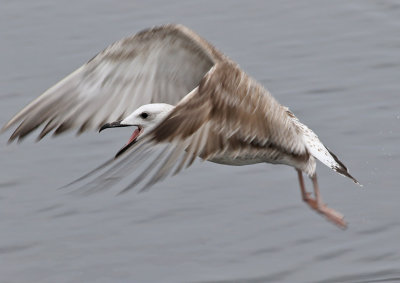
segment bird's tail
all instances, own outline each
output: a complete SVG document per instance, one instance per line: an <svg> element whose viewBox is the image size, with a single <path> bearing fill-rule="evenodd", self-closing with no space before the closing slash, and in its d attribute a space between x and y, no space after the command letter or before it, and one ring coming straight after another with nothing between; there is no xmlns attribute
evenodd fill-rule
<svg viewBox="0 0 400 283"><path fill-rule="evenodd" d="M305 128L304 139L306 143L307 148L312 155L324 164L332 169L338 173L351 179L358 185L362 186L349 172L347 167L340 161L336 155L323 145L316 134L311 130L308 127L304 126Z"/></svg>
<svg viewBox="0 0 400 283"><path fill-rule="evenodd" d="M339 160L337 156L322 144L318 137L313 131L303 124L292 114L291 116L296 125L300 128L303 133L303 137L307 148L310 153L313 156L324 164L332 169L338 173L351 179L358 185L363 186L352 176L351 176L346 166Z"/></svg>
<svg viewBox="0 0 400 283"><path fill-rule="evenodd" d="M336 161L337 165L335 165L332 167L331 168L340 174L347 177L351 179L357 184L360 186L362 186L353 176L349 174L348 168L341 162L335 154L328 149L327 149L329 153L333 158Z"/></svg>

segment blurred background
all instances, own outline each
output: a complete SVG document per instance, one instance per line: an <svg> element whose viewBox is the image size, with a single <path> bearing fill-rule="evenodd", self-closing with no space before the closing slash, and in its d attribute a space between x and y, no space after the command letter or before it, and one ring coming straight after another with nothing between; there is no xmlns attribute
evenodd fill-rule
<svg viewBox="0 0 400 283"><path fill-rule="evenodd" d="M394 0L324 1L315 0L295 1L107 1L0 1L0 121L2 125L26 104L116 40L155 25L167 23L182 23L197 32L238 63L247 72L267 87L282 104L288 106L349 167L350 171L365 187L360 188L321 164L317 168L322 195L328 204L344 214L351 226L343 232L313 212L301 200L296 173L291 167L262 164L242 167L233 167L198 162L189 169L156 185L148 193L138 194L134 191L117 197L118 188L90 196L71 195L57 188L80 176L114 155L130 136L131 129L89 133L77 138L71 133L55 139L47 138L37 144L33 135L21 144L6 145L11 130L0 136L0 282L384 282L390 282L400 278L400 191L399 187L400 87L400 3Z"/></svg>

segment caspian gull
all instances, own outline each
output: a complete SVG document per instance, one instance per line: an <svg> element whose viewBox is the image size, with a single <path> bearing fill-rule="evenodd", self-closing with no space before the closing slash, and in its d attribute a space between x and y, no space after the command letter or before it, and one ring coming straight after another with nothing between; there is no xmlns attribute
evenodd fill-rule
<svg viewBox="0 0 400 283"><path fill-rule="evenodd" d="M313 209L342 228L347 226L341 214L327 207L322 201L318 188L315 158L342 175L349 177L358 184L338 158L323 145L315 134L303 124L285 107L280 105L267 90L244 72L236 64L191 30L181 25L166 25L146 30L114 43L32 102L22 110L3 127L2 132L20 121L19 125L9 140L22 139L41 125L45 125L38 137L39 140L52 131L54 136L74 128L80 133L87 130L132 125L138 126L128 143L117 155L114 162L106 162L110 168L103 174L110 175L139 157L148 158L147 152L150 148L162 145L163 149L158 159L151 162L150 166L124 190L132 188L151 173L150 181L145 185L150 186L171 173L178 173L182 168L190 166L196 157L223 164L242 165L263 162L293 166L297 171L303 200ZM302 172L312 179L314 190L314 199L305 189ZM150 112L158 107L151 103L164 103L172 105L157 114ZM145 125L133 120L138 117L143 120L149 119L152 114L159 119ZM140 117L143 111L139 110L142 105L151 109Z"/></svg>

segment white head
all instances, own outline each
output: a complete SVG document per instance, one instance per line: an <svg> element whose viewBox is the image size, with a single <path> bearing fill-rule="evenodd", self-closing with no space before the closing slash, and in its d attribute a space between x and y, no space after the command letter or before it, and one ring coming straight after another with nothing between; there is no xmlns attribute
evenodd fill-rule
<svg viewBox="0 0 400 283"><path fill-rule="evenodd" d="M101 131L107 128L122 127L135 126L137 127L134 131L131 137L126 145L117 153L116 158L125 151L132 145L141 138L138 136L143 136L143 133L148 133L160 123L170 112L174 107L174 106L168 104L160 103L155 103L153 104L149 104L143 105L137 109L123 120L105 124L101 127L99 131Z"/></svg>
<svg viewBox="0 0 400 283"><path fill-rule="evenodd" d="M174 106L168 104L160 103L155 103L153 104L149 104L143 105L137 109L131 114L122 120L119 124L126 126L136 126L140 128L147 133L151 130L163 120L174 107Z"/></svg>

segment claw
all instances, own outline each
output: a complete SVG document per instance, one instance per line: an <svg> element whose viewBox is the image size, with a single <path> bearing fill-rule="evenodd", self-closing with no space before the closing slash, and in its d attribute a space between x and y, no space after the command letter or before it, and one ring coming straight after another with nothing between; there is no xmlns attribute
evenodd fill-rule
<svg viewBox="0 0 400 283"><path fill-rule="evenodd" d="M346 229L347 228L347 224L345 220L344 221L344 216L340 213L330 208L324 204L318 204L318 203L315 199L309 198L305 201L310 207L311 208L316 211L320 214L324 216L325 218L333 223L342 229Z"/></svg>
<svg viewBox="0 0 400 283"><path fill-rule="evenodd" d="M297 170L303 200L314 210L325 217L328 220L332 222L340 228L345 229L347 228L347 224L344 220L344 216L340 213L330 208L325 204L322 201L319 190L318 185L316 174L311 178L313 182L314 191L315 199L311 197L311 193L306 191L302 174L301 170Z"/></svg>

